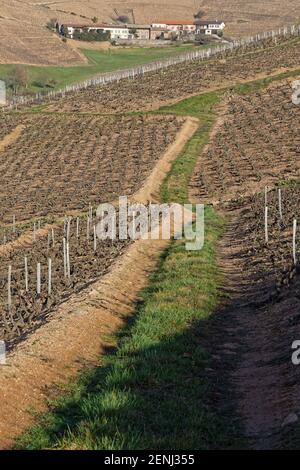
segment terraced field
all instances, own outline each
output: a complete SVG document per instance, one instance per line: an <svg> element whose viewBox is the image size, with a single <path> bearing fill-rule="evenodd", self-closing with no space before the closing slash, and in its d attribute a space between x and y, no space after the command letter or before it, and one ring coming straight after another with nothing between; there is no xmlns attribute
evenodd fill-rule
<svg viewBox="0 0 300 470"><path fill-rule="evenodd" d="M157 107L167 102L177 100L193 94L202 93L210 89L226 87L231 84L253 79L261 75L268 76L277 71L299 67L300 59L300 38L290 37L292 38L277 38L260 42L246 47L237 48L233 53L228 51L214 59L204 62L196 60L191 63L184 63L180 65L171 66L166 69L145 74L134 79L124 80L106 85L82 90L77 93L68 95L63 99L57 98L58 102L50 105L47 109L58 112L88 112L92 107L96 112L111 113Z"/></svg>
<svg viewBox="0 0 300 470"><path fill-rule="evenodd" d="M149 443L158 442L160 447L192 448L191 442L202 449L244 446L259 449L281 448L300 415L299 370L291 362L291 344L300 335L299 307L299 222L295 238L295 220L299 219L299 138L300 108L292 104L291 78L282 80L279 73L286 69L295 72L300 66L300 39L282 37L247 46L209 61L186 63L130 80L85 90L43 106L2 116L1 139L23 126L22 131L0 152L0 221L6 230L11 228L12 218L30 223L29 231L24 233L19 226L0 248L0 339L5 339L12 352L13 367L5 375L0 369L0 384L12 391L21 374L23 388L19 398L34 396L39 405L41 388L54 383L56 364L65 371L78 357L76 346L84 344L79 357L93 333L99 339L99 330L94 331L94 321L117 322L138 302L136 324L127 326L122 350L118 349L107 371L99 363L93 383L85 382L74 400L68 398L64 407L52 411L52 419L41 423L42 432L33 432L25 445L52 448L102 448L109 442L112 447L152 448ZM151 174L161 182L161 197L168 202L197 202L207 204L206 236L203 250L196 254L187 252L183 241L169 241L155 250L155 257L166 247L154 280L147 277L155 265L149 246L122 241L99 241L95 236L95 216L87 212L89 207L135 194ZM0 419L0 429L7 431L2 442L17 434L11 412L15 404L7 393L0 415L9 417L8 432L5 419ZM60 327L70 341L62 340L63 354L47 350L53 320L57 326L53 335L60 338ZM30 356L38 367L39 389L32 377L26 379ZM160 103L178 101L181 96L185 100L153 113L136 113L137 109L157 108ZM51 226L43 226L32 234L32 223L49 216L53 218ZM141 274L150 285L141 302L138 296ZM186 141L179 133L190 119L193 128ZM177 161L172 160L167 151L176 139ZM112 418L110 392L118 397ZM70 403L80 408L76 425ZM255 79L255 83L236 86L237 82ZM22 404L21 417L25 416L29 402ZM168 158L157 171L162 154ZM186 440L182 426L191 433ZM64 304L74 310L58 310ZM51 283L49 279L49 258L51 262ZM95 342L95 352L99 353L99 342Z"/></svg>
<svg viewBox="0 0 300 470"><path fill-rule="evenodd" d="M48 320L59 304L66 302L70 297L79 293L108 272L112 265L131 241L98 241L94 245L94 226L96 219L71 219L67 234L67 224L55 226L47 235L38 239L28 247L20 247L11 251L3 252L0 256L1 260L0 285L0 307L1 311L0 324L0 338L5 340L8 346L12 347L17 340L24 337L24 333L29 331ZM7 309L7 268L10 264L12 268L12 280L11 284L12 300L12 307ZM70 262L69 273L65 274L63 239L67 239L70 256ZM37 295L37 263L41 263L41 294ZM51 292L49 292L49 258L52 262L51 271ZM27 281L25 271L25 257L27 265Z"/></svg>
<svg viewBox="0 0 300 470"><path fill-rule="evenodd" d="M282 83L269 87L268 89L247 95L234 95L228 99L224 113L224 121L217 130L211 142L200 157L192 183L192 191L205 202L212 201L216 202L229 200L233 197L240 197L253 193L267 185L274 185L280 180L298 179L300 175L300 170L298 154L300 142L298 124L300 117L300 109L292 104L291 98L293 91L291 85L291 79Z"/></svg>
<svg viewBox="0 0 300 470"><path fill-rule="evenodd" d="M150 173L155 164L175 137L182 124L182 120L176 118L154 117L126 117L108 118L96 116L86 116L30 115L25 117L11 116L4 118L5 125L3 129L12 130L15 125L25 125L21 135L0 154L0 195L1 201L0 220L4 223L11 223L13 212L18 222L36 218L66 214L87 209L90 203L95 207L101 202L108 202L118 199L119 195L131 195L138 190L141 184Z"/></svg>

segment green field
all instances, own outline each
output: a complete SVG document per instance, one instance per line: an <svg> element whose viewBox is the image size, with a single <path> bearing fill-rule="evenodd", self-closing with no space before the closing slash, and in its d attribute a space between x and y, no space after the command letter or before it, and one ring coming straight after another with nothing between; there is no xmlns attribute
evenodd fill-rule
<svg viewBox="0 0 300 470"><path fill-rule="evenodd" d="M200 48L192 45L175 45L158 48L117 48L104 51L98 51L82 49L83 54L88 58L89 63L81 66L64 67L54 66L25 66L28 76L28 87L19 90L19 93L43 92L62 88L69 84L76 83L92 77L100 73L123 69L134 66L176 55L192 50ZM0 65L0 80L6 80L12 75L16 66L12 65ZM40 86L51 82L49 81L53 80L52 86Z"/></svg>

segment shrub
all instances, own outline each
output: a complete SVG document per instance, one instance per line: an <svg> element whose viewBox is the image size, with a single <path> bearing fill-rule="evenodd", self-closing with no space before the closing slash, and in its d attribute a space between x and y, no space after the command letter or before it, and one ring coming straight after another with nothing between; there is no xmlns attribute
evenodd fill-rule
<svg viewBox="0 0 300 470"><path fill-rule="evenodd" d="M99 29L95 31L89 31L85 29L83 31L77 30L74 31L73 38L79 40L91 42L92 41L109 41L111 37L109 32L106 32L100 29Z"/></svg>

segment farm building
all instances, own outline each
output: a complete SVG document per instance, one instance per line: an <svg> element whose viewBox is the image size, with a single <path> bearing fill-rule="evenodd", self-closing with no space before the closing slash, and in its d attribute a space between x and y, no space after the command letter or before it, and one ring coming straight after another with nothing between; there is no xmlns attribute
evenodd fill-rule
<svg viewBox="0 0 300 470"><path fill-rule="evenodd" d="M152 24L152 29L160 28L167 31L171 34L175 34L179 36L182 36L188 34L195 33L196 31L196 26L193 22L189 21L183 21L177 20L175 21L158 21Z"/></svg>
<svg viewBox="0 0 300 470"><path fill-rule="evenodd" d="M217 34L225 28L225 23L221 21L213 21L207 20L201 21L203 20L199 20L195 22L196 32L198 34L207 34L205 35Z"/></svg>
<svg viewBox="0 0 300 470"><path fill-rule="evenodd" d="M150 38L151 40L164 39L168 39L170 34L170 32L164 27L151 27L150 34Z"/></svg>
<svg viewBox="0 0 300 470"><path fill-rule="evenodd" d="M151 36L151 25L149 25L128 24L126 25L129 30L129 38L133 37L137 39L146 40L150 40Z"/></svg>
<svg viewBox="0 0 300 470"><path fill-rule="evenodd" d="M130 37L129 28L124 25L119 25L97 24L90 25L68 24L63 24L64 28L65 34L72 39L74 36L75 31L84 32L84 31L91 32L97 32L110 33L110 37L112 40L121 39L127 39Z"/></svg>

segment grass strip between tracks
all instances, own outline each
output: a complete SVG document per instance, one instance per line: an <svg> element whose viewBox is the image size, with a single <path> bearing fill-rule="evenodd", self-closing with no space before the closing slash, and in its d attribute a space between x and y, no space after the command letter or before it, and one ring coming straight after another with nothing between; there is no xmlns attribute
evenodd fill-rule
<svg viewBox="0 0 300 470"><path fill-rule="evenodd" d="M206 207L205 244L201 251L189 252L185 251L185 241L174 241L162 255L156 271L150 278L148 288L141 293L141 299L135 313L115 339L115 349L99 360L99 366L82 374L64 388L62 396L49 404L49 412L37 417L37 424L26 432L16 443L16 448L31 449L51 448L68 449L104 449L108 450L135 449L205 449L228 448L234 445L236 430L229 428L217 413L209 400L212 384L205 373L210 364L210 356L202 346L199 332L216 306L220 279L216 265L216 244L222 232L224 222L211 207ZM222 96L216 92L185 100L173 106L160 109L159 113L166 113L195 116L200 119L199 129L190 140L179 157L174 163L161 188L161 197L164 202L188 202L188 183L201 149L207 142L216 116L214 107Z"/></svg>

